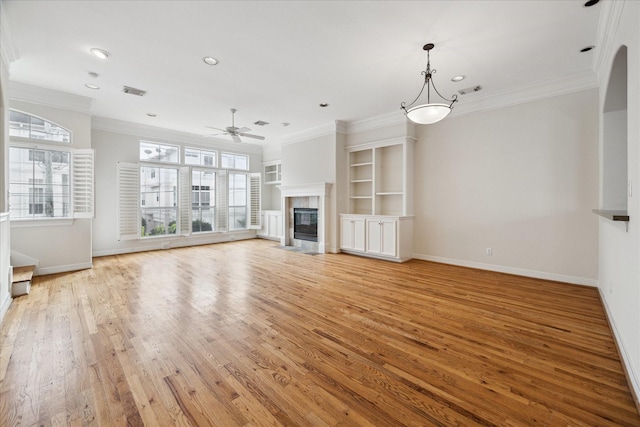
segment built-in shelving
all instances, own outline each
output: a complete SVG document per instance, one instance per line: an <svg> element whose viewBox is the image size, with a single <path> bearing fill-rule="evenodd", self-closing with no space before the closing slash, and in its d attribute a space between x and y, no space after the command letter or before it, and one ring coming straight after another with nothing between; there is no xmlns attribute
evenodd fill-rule
<svg viewBox="0 0 640 427"><path fill-rule="evenodd" d="M281 164L278 160L278 162L270 162L264 164L264 184L281 184Z"/></svg>
<svg viewBox="0 0 640 427"><path fill-rule="evenodd" d="M609 210L593 209L592 212L600 216L608 219L614 221L624 221L628 222L630 219L627 210Z"/></svg>

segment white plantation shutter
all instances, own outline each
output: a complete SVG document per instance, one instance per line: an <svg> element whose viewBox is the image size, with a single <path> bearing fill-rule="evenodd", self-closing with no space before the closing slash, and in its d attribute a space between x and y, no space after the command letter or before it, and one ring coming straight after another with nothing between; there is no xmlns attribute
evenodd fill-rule
<svg viewBox="0 0 640 427"><path fill-rule="evenodd" d="M75 149L72 154L72 192L73 214L74 218L94 218L94 151L91 149Z"/></svg>
<svg viewBox="0 0 640 427"><path fill-rule="evenodd" d="M187 236L191 234L191 230L192 204L191 200L192 194L191 171L191 167L181 167L179 171L180 188L179 201L179 224L180 226L179 231L181 235Z"/></svg>
<svg viewBox="0 0 640 427"><path fill-rule="evenodd" d="M118 226L118 240L131 240L140 238L140 206L139 197L140 193L139 174L139 168L138 164L126 163L118 162L117 177L117 189L118 193L117 204Z"/></svg>
<svg viewBox="0 0 640 427"><path fill-rule="evenodd" d="M260 229L261 227L261 174L259 173L251 173L249 176L249 218L248 229Z"/></svg>
<svg viewBox="0 0 640 427"><path fill-rule="evenodd" d="M227 171L218 171L216 179L216 208L217 218L216 231L222 232L227 231L228 225L228 176Z"/></svg>

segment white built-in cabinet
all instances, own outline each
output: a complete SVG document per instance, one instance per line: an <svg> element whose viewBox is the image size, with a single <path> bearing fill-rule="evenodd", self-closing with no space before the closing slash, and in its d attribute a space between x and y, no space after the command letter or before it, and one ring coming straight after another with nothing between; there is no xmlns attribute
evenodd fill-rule
<svg viewBox="0 0 640 427"><path fill-rule="evenodd" d="M272 162L267 162L263 164L264 170L264 184L281 184L281 161L274 161Z"/></svg>
<svg viewBox="0 0 640 427"><path fill-rule="evenodd" d="M262 228L258 231L257 236L264 238L279 241L283 234L283 220L281 211L271 210L262 210Z"/></svg>
<svg viewBox="0 0 640 427"><path fill-rule="evenodd" d="M377 142L347 147L348 155L349 205L347 213L341 215L341 250L345 252L397 261L406 261L412 257L413 245L413 146L415 139L410 137L402 137Z"/></svg>

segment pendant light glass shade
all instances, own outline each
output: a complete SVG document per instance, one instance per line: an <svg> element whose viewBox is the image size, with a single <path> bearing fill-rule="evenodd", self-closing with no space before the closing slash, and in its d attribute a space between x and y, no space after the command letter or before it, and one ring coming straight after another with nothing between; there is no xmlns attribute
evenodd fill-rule
<svg viewBox="0 0 640 427"><path fill-rule="evenodd" d="M435 123L443 119L451 112L451 108L445 104L422 104L407 110L406 115L409 120L418 124L430 124Z"/></svg>
<svg viewBox="0 0 640 427"><path fill-rule="evenodd" d="M437 71L431 69L430 64L429 51L434 48L434 44L430 43L424 45L423 50L427 51L427 64L426 69L422 73L424 76L424 83L418 95L411 104L407 105L402 101L401 108L405 113L408 119L417 124L430 124L435 123L445 118L451 111L454 103L457 102L457 95L453 95L452 99L444 98L437 90L433 82L433 75ZM448 103L430 103L430 97L431 87L441 99ZM413 106L422 95L426 88L427 103Z"/></svg>

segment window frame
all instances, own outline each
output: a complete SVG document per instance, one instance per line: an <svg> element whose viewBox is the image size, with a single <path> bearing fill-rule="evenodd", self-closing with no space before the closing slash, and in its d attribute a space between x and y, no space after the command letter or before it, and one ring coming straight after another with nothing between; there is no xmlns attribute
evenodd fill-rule
<svg viewBox="0 0 640 427"><path fill-rule="evenodd" d="M250 155L248 154L237 153L227 152L221 152L220 159L220 168L229 170L238 171L244 171L248 173L250 172ZM223 158L226 154L234 157L234 167L223 167ZM246 163L247 167L245 168L239 168L235 167L237 157L243 157L246 159Z"/></svg>
<svg viewBox="0 0 640 427"><path fill-rule="evenodd" d="M12 108L8 108L9 112L8 126L9 130L8 135L10 141L32 143L58 145L67 147L73 144L73 131L50 120L43 117L20 110ZM48 123L66 131L69 133L69 141L59 141L41 138L36 138L32 136L32 119L34 118L39 119L46 123ZM11 124L12 122L10 118L12 112L14 112L26 115L30 117L29 124L29 136L11 135Z"/></svg>
<svg viewBox="0 0 640 427"><path fill-rule="evenodd" d="M141 139L138 143L138 161L142 163L157 163L165 165L177 165L179 166L183 164L181 161L182 160L181 155L180 145L148 140ZM159 150L161 146L162 147L168 147L175 148L177 152L176 155L177 160L173 161L157 159L143 159L140 154L142 150L142 143L159 146L155 149Z"/></svg>

